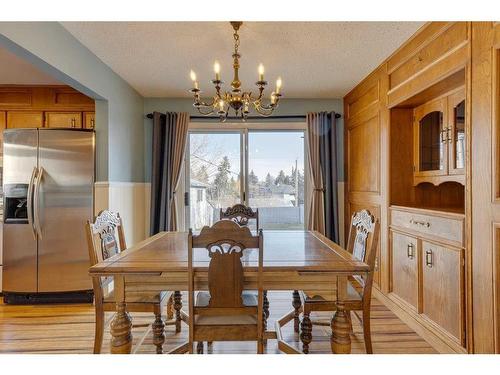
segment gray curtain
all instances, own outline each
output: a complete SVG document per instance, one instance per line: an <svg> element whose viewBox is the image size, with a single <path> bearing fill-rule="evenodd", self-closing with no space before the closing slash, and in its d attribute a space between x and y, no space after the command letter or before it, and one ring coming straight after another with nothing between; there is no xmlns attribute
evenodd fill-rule
<svg viewBox="0 0 500 375"><path fill-rule="evenodd" d="M153 235L161 231L173 231L177 230L177 216L175 198L176 190L178 186L183 163L187 137L189 118L188 113L173 113L169 112L162 114L158 112L153 112L153 121L152 166L151 190L150 233Z"/></svg>
<svg viewBox="0 0 500 375"><path fill-rule="evenodd" d="M319 165L320 176L316 176L312 173L314 185L313 195L321 195L314 198L312 209L316 211L311 214L315 217L317 217L317 221L322 224L323 234L335 242L339 243L339 218L338 195L338 179L337 166L338 154L336 144L336 116L335 112L321 112L317 113L308 113L307 117L309 134L309 146L310 160L316 161L316 169ZM314 228L316 231L320 228Z"/></svg>
<svg viewBox="0 0 500 375"><path fill-rule="evenodd" d="M339 232L339 218L338 195L338 182L337 163L338 157L336 143L336 116L335 112L322 112L318 114L320 126L320 165L323 178L324 200L325 226L325 235L336 243L340 241Z"/></svg>

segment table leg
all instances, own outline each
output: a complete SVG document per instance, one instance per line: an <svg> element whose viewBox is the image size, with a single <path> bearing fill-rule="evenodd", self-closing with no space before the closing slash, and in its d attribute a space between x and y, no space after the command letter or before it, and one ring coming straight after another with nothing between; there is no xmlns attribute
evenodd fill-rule
<svg viewBox="0 0 500 375"><path fill-rule="evenodd" d="M176 320L175 324L176 332L177 333L181 332L181 324L182 320L181 316L182 302L182 295L180 291L175 291L174 294L174 307L176 316Z"/></svg>
<svg viewBox="0 0 500 375"><path fill-rule="evenodd" d="M347 276L339 276L337 279L337 310L334 314L331 323L332 334L331 339L331 345L332 353L341 354L349 354L351 351L350 324L344 304L347 292Z"/></svg>
<svg viewBox="0 0 500 375"><path fill-rule="evenodd" d="M110 325L112 338L111 339L111 354L128 354L131 352L132 342L132 332L131 334L132 323L131 318L126 309L124 286L124 277L114 276L114 287L116 307L116 313Z"/></svg>
<svg viewBox="0 0 500 375"><path fill-rule="evenodd" d="M311 343L312 339L312 323L310 319L310 313L309 309L307 305L305 305L304 308L303 318L301 323L300 338L301 341L303 345L303 353L308 355L309 351L309 344Z"/></svg>
<svg viewBox="0 0 500 375"><path fill-rule="evenodd" d="M263 291L263 304L264 322L265 326L264 329L268 328L267 327L267 324L266 324L270 314L269 309L270 306L268 297L267 296L267 291Z"/></svg>
<svg viewBox="0 0 500 375"><path fill-rule="evenodd" d="M293 300L292 305L294 308L294 331L299 334L300 316L300 312L301 302L300 295L298 291L299 290L294 290L293 293Z"/></svg>

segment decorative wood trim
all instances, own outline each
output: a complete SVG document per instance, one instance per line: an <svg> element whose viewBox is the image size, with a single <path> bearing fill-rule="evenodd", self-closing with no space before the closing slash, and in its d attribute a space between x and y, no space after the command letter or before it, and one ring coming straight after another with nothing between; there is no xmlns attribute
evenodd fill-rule
<svg viewBox="0 0 500 375"><path fill-rule="evenodd" d="M462 44L460 48L453 50L448 54L442 57L439 61L434 64L430 65L424 70L410 80L407 80L405 84L399 86L393 89L388 92L388 106L393 107L401 103L422 91L430 87L464 68L468 61L468 42Z"/></svg>

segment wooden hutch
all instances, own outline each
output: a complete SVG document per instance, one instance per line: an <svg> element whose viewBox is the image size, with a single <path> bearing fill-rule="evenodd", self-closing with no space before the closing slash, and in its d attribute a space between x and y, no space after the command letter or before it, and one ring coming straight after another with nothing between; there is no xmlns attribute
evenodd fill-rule
<svg viewBox="0 0 500 375"><path fill-rule="evenodd" d="M442 352L500 353L500 288L498 284L500 273L500 107L500 25L489 22L432 22L427 24L348 94L344 98L347 185L346 194L346 224L352 212L366 207L380 219L382 226L376 276L377 290L375 295L391 308L396 314Z"/></svg>

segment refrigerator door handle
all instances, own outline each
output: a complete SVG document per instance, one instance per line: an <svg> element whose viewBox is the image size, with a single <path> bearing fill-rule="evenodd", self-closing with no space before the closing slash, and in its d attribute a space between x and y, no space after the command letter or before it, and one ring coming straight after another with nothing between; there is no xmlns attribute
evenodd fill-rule
<svg viewBox="0 0 500 375"><path fill-rule="evenodd" d="M33 216L33 196L34 182L37 176L37 167L33 167L33 169L32 173L28 187L27 196L27 213L28 223L30 226L34 238L36 241L36 233L34 225Z"/></svg>
<svg viewBox="0 0 500 375"><path fill-rule="evenodd" d="M39 212L40 211L39 204L40 186L42 181L44 169L40 166L34 189L34 195L33 204L34 208L33 210L34 214L34 218L35 228L39 238L40 240L42 237L42 228L41 228Z"/></svg>

